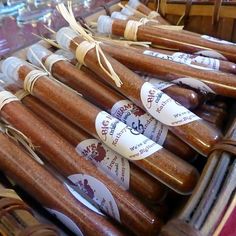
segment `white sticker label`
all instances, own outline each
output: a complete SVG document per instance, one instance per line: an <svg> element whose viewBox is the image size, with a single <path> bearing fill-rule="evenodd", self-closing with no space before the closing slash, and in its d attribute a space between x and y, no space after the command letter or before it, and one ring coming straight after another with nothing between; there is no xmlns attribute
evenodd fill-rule
<svg viewBox="0 0 236 236"><path fill-rule="evenodd" d="M200 118L177 102L161 91L157 89L151 84L147 82L145 82L142 87L141 90L141 99L144 106L149 113L158 120L164 124L168 126L178 126L186 124L200 119Z"/></svg>
<svg viewBox="0 0 236 236"><path fill-rule="evenodd" d="M219 60L212 58L202 57L184 53L175 53L171 55L164 54L147 50L143 52L145 55L149 55L154 57L166 60L173 61L179 63L184 64L197 69L206 70L219 70L219 64L220 64Z"/></svg>
<svg viewBox="0 0 236 236"><path fill-rule="evenodd" d="M59 220L74 233L78 236L83 236L83 234L77 225L68 217L62 213L57 211L53 209L48 208L44 208Z"/></svg>
<svg viewBox="0 0 236 236"><path fill-rule="evenodd" d="M190 78L186 77L188 78L181 78L171 81L174 83L181 85L183 84L189 86L198 90L203 93L211 93L215 94L215 93L211 88L201 81L200 80L189 77Z"/></svg>
<svg viewBox="0 0 236 236"><path fill-rule="evenodd" d="M202 35L201 37L209 41L216 43L228 45L236 45L236 44L225 40L223 40L213 37L206 35Z"/></svg>
<svg viewBox="0 0 236 236"><path fill-rule="evenodd" d="M103 142L109 147L124 157L130 160L140 160L145 158L151 155L161 149L162 147L129 126L121 122L117 119L107 113L103 111L97 115L96 120L96 130L98 135Z"/></svg>
<svg viewBox="0 0 236 236"><path fill-rule="evenodd" d="M168 132L168 128L164 125L155 119L150 115L134 104L131 101L127 100L122 100L116 103L115 103L111 110L111 115L115 117L124 123L136 130L140 133L147 137L151 139L162 146L166 138Z"/></svg>
<svg viewBox="0 0 236 236"><path fill-rule="evenodd" d="M118 208L116 203L115 200L110 192L104 184L95 178L91 176L83 174L75 174L68 177L68 179L69 179L77 186L91 199L100 206L100 208L110 216L120 222L120 217Z"/></svg>
<svg viewBox="0 0 236 236"><path fill-rule="evenodd" d="M145 81L150 83L154 85L157 89L162 90L163 90L175 84L169 82L163 81L153 77L145 76L141 76L141 78Z"/></svg>
<svg viewBox="0 0 236 236"><path fill-rule="evenodd" d="M175 61L181 63L186 64L194 68L205 70L213 69L214 70L219 70L220 63L218 59L213 58L198 56L189 54L181 53L174 53L172 56L174 60Z"/></svg>
<svg viewBox="0 0 236 236"><path fill-rule="evenodd" d="M223 55L216 51L212 50L203 50L199 51L193 54L198 55L199 55L207 57L216 58L222 60L227 60L227 58L223 56Z"/></svg>
<svg viewBox="0 0 236 236"><path fill-rule="evenodd" d="M128 191L129 187L130 173L130 168L128 160L116 153L97 139L88 139L81 142L77 145L76 150L80 155L84 157L88 160L92 161L92 163L100 169L114 180L123 188Z"/></svg>

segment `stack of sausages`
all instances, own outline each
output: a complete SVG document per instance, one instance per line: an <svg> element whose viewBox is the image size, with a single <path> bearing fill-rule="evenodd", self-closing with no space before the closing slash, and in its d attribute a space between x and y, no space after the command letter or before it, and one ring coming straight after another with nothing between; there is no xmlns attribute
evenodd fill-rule
<svg viewBox="0 0 236 236"><path fill-rule="evenodd" d="M99 43L90 41L68 27L61 28L56 34L57 42L65 51L54 52L37 43L27 49L27 58L10 57L4 60L1 67L0 94L0 117L6 126L11 126L23 137L27 137L34 147L34 152L41 156L41 163L37 162L28 151L1 131L0 136L0 169L34 197L50 212L58 218L77 235L94 235L94 230L99 235L155 235L160 231L165 217L161 212L156 213L157 203L164 207L170 196L190 195L198 182L199 174L194 160L208 157L214 147L222 138L223 125L227 117L228 100L224 97L236 98L235 56L236 46L231 43L173 28L159 15L137 1L130 1L128 9L112 14L112 18L101 16L98 20L98 31L129 39L151 42L151 47L145 49L135 46L125 46L112 40L105 40ZM121 82L119 86L113 81L108 73L112 69ZM98 57L98 50L104 55ZM157 45L163 49L153 48ZM77 62L81 64L78 68Z"/></svg>

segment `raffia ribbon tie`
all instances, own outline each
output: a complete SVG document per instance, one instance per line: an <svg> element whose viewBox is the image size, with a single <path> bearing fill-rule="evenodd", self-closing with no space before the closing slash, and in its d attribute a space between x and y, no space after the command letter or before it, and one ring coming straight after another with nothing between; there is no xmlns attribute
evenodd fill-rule
<svg viewBox="0 0 236 236"><path fill-rule="evenodd" d="M29 93L23 89L19 89L21 90L18 90L15 94L16 97L20 100L24 99L26 96L30 95L30 93Z"/></svg>
<svg viewBox="0 0 236 236"><path fill-rule="evenodd" d="M148 22L152 22L158 24L159 26L160 22L158 20L150 19L146 18L148 17L144 17L142 18L138 21L144 24L144 25L148 23Z"/></svg>
<svg viewBox="0 0 236 236"><path fill-rule="evenodd" d="M96 47L96 44L95 43L91 43L87 41L83 41L83 42L79 44L76 50L76 53L75 54L77 59L79 63L86 66L85 62L84 60L87 53L92 49Z"/></svg>
<svg viewBox="0 0 236 236"><path fill-rule="evenodd" d="M77 23L73 13L72 6L72 4L69 0L68 5L68 11L66 8L64 4L62 3L58 4L57 8L58 10L64 18L69 24L72 29L78 34L84 38L84 39L90 43L88 47L87 44L83 44L83 46L78 45L78 47L82 48L83 49L77 49L76 51L77 57L78 55L80 50L86 55L86 54L90 49L95 48L96 50L96 54L99 64L101 68L115 83L117 87L121 87L122 83L123 84L116 72L114 70L111 64L104 53L103 52L100 46L100 42L95 40L92 36L85 31L82 26ZM106 69L103 65L101 61L101 57L102 58L106 67ZM79 56L84 62L84 56ZM87 48L91 48L89 49L87 51Z"/></svg>
<svg viewBox="0 0 236 236"><path fill-rule="evenodd" d="M0 94L0 110L7 104L13 101L18 101L18 98L11 93L7 91L1 91Z"/></svg>
<svg viewBox="0 0 236 236"><path fill-rule="evenodd" d="M97 41L95 42L93 42L83 41L83 42L79 44L76 50L76 57L79 63L83 65L86 65L84 60L87 53L91 50L95 48L98 61L99 65L106 74L113 79L117 87L119 87L123 84L122 83L118 76L113 69L112 66L105 55L104 54L99 44L101 43ZM108 69L108 70L104 67L101 60L103 59Z"/></svg>
<svg viewBox="0 0 236 236"><path fill-rule="evenodd" d="M8 124L1 122L0 123L0 131L4 133L9 137L23 145L24 148L31 154L32 158L36 160L39 164L44 165L43 161L41 160L35 152L35 148L33 144L29 138L23 133L17 129ZM18 98L17 99L19 102Z"/></svg>
<svg viewBox="0 0 236 236"><path fill-rule="evenodd" d="M161 15L159 13L155 11L151 11L147 17L149 19L153 19Z"/></svg>
<svg viewBox="0 0 236 236"><path fill-rule="evenodd" d="M55 63L59 61L68 61L66 58L60 55L54 54L50 54L52 55L48 56L45 62L45 65L48 71L51 72L52 68L52 67L54 64Z"/></svg>
<svg viewBox="0 0 236 236"><path fill-rule="evenodd" d="M38 70L31 70L33 71L29 72L25 78L24 83L24 90L30 93L31 95L33 92L34 85L39 78L43 76L47 76L48 74L49 73Z"/></svg>
<svg viewBox="0 0 236 236"><path fill-rule="evenodd" d="M150 19L146 18L142 18L138 21L140 22L144 25L151 21Z"/></svg>
<svg viewBox="0 0 236 236"><path fill-rule="evenodd" d="M142 22L130 20L130 21L127 22L126 27L124 33L124 38L129 40L136 41L137 41L137 34L139 26L143 25L143 23Z"/></svg>

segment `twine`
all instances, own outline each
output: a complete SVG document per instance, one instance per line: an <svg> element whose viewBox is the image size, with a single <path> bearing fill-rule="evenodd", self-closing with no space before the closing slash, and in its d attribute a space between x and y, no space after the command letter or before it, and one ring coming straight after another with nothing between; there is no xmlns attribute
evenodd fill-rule
<svg viewBox="0 0 236 236"><path fill-rule="evenodd" d="M1 122L0 121L0 126L1 132L5 133L6 135L15 141L23 145L24 148L31 154L32 158L36 160L39 164L44 165L43 161L41 160L35 152L35 148L30 139L23 133L17 129L8 124ZM18 98L17 100L19 101Z"/></svg>
<svg viewBox="0 0 236 236"><path fill-rule="evenodd" d="M141 22L130 20L129 20L126 25L126 27L124 33L124 38L125 38L129 40L137 41L137 34L139 26L143 25L143 23Z"/></svg>
<svg viewBox="0 0 236 236"><path fill-rule="evenodd" d="M24 90L30 93L30 94L34 94L33 93L34 86L36 82L39 78L43 76L47 76L48 74L48 73L38 70L33 70L29 72L25 78L24 83Z"/></svg>
<svg viewBox="0 0 236 236"><path fill-rule="evenodd" d="M144 17L142 18L138 21L144 24L148 24L146 23L151 22L158 24L159 26L160 22L158 20L150 19L146 18L148 17ZM153 25L152 26L153 28Z"/></svg>
<svg viewBox="0 0 236 236"><path fill-rule="evenodd" d="M184 26L172 25L152 25L152 27L158 28L166 30L179 31L183 30Z"/></svg>
<svg viewBox="0 0 236 236"><path fill-rule="evenodd" d="M64 18L69 24L72 29L78 34L82 36L84 39L90 43L92 48L92 45L96 50L96 54L98 61L99 65L101 68L106 74L109 77L114 81L117 87L121 87L122 83L123 84L116 72L114 70L111 64L104 53L103 52L100 46L100 42L95 40L92 36L85 31L82 26L77 23L72 10L72 3L68 1L68 11L66 8L64 4L62 3L58 4L57 7L58 10ZM105 68L101 62L101 59L103 59L105 64L108 69ZM82 50L82 52L85 52L85 49L82 49L86 46L81 46ZM79 54L79 50L76 50L77 57ZM84 60L81 55L80 60L84 61ZM90 48L87 45L86 48ZM85 57L86 53L84 56Z"/></svg>
<svg viewBox="0 0 236 236"><path fill-rule="evenodd" d="M11 93L7 91L1 91L0 94L0 112L4 106L9 103L15 101L19 101L19 99Z"/></svg>
<svg viewBox="0 0 236 236"><path fill-rule="evenodd" d="M153 19L161 15L159 13L155 11L151 11L147 17L149 19Z"/></svg>
<svg viewBox="0 0 236 236"><path fill-rule="evenodd" d="M107 42L111 42L115 44L120 45L127 47L129 47L133 45L136 46L140 46L149 48L149 45L151 45L151 42L137 41L138 42L131 41L120 39L114 39L109 37L93 36L96 38L102 41Z"/></svg>
<svg viewBox="0 0 236 236"><path fill-rule="evenodd" d="M58 84L71 91L75 93L80 96L82 96L83 95L79 93L70 87L66 85L60 81L54 78L51 73L51 69L54 63L55 63L62 60L64 61L68 61L66 58L60 55L54 54L50 54L52 55L48 56L52 58L48 60L48 63L46 62L48 58L46 59L45 64L49 69L50 71L47 70L47 69L41 61L33 51L34 50L30 49L34 58L36 59L43 69L43 71L41 71L41 68L29 63L29 64L39 70L34 70L29 73L25 78L24 83L24 90L28 93L33 94L33 91L34 85L38 78L42 76L47 76L47 78L52 80ZM29 78L26 77L30 76L29 77ZM29 74L32 73L31 75ZM23 96L22 99L24 98Z"/></svg>
<svg viewBox="0 0 236 236"><path fill-rule="evenodd" d="M82 41L84 42L80 43L76 49L76 50L75 54L77 59L80 64L85 65L86 65L84 61L85 57L88 52L89 51L95 48L96 46L96 44L94 43L90 43L87 41Z"/></svg>
<svg viewBox="0 0 236 236"><path fill-rule="evenodd" d="M21 89L19 90L15 93L15 95L20 101L26 97L27 96L31 94L29 93L23 89Z"/></svg>
<svg viewBox="0 0 236 236"><path fill-rule="evenodd" d="M32 33L33 35L46 42L50 45L51 45L59 49L65 49L63 48L58 44L57 45L56 41L48 38L46 38L42 36Z"/></svg>

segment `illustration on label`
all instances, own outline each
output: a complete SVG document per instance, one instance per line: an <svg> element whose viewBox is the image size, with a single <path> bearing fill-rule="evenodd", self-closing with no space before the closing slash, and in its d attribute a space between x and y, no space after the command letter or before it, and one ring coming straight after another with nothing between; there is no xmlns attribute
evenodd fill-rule
<svg viewBox="0 0 236 236"><path fill-rule="evenodd" d="M215 93L211 88L201 81L190 77L185 77L187 78L180 78L172 81L172 82L180 85L183 84L187 85L198 90L203 93L211 93L215 94Z"/></svg>
<svg viewBox="0 0 236 236"><path fill-rule="evenodd" d="M76 224L68 217L62 213L53 209L48 208L44 208L59 220L74 233L78 236L84 236L84 235Z"/></svg>
<svg viewBox="0 0 236 236"><path fill-rule="evenodd" d="M89 175L83 174L73 174L75 175L71 175L67 178L69 179L78 187L91 199L96 203L98 204L100 208L110 216L120 222L120 216L118 208L116 203L115 200L110 192L104 184L95 178Z"/></svg>
<svg viewBox="0 0 236 236"><path fill-rule="evenodd" d="M178 126L186 124L200 119L200 118L177 102L161 91L157 89L151 84L147 82L145 82L142 87L141 90L141 99L144 106L149 113L158 120L164 124L168 126Z"/></svg>
<svg viewBox="0 0 236 236"><path fill-rule="evenodd" d="M117 153L115 152L105 145L100 141L96 139L88 139L81 142L77 145L76 150L79 154L87 159L93 161L91 162L118 183L123 189L128 190L129 188L130 172L130 168L128 160L124 158Z"/></svg>
<svg viewBox="0 0 236 236"><path fill-rule="evenodd" d="M124 123L136 130L140 133L149 138L160 145L162 145L164 142L166 138L168 131L168 127L164 125L152 117L152 116L145 112L130 101L128 100L122 100L114 104L111 110L111 115L115 117Z"/></svg>
<svg viewBox="0 0 236 236"><path fill-rule="evenodd" d="M103 215L104 215L104 214L88 201L83 197L75 190L74 191L73 187L68 184L66 183L64 183L64 184L71 194L80 202L91 210L98 214ZM74 187L77 187L76 184Z"/></svg>
<svg viewBox="0 0 236 236"><path fill-rule="evenodd" d="M236 45L236 44L228 41L219 39L211 36L206 35L202 35L201 37L209 41L221 44L232 45Z"/></svg>
<svg viewBox="0 0 236 236"><path fill-rule="evenodd" d="M131 127L123 123L106 112L102 111L97 115L96 120L96 130L99 137L106 145L124 157L131 160L140 160L145 158L151 155L161 149L162 147L140 133Z"/></svg>

